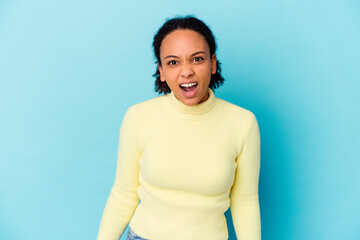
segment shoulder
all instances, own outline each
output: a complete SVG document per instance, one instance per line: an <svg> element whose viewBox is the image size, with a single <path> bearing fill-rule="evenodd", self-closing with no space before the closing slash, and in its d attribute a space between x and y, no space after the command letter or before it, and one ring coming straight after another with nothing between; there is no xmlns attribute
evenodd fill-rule
<svg viewBox="0 0 360 240"><path fill-rule="evenodd" d="M239 136L246 136L249 129L257 128L258 124L257 119L254 113L250 110L227 101L222 99L218 98L217 107L218 115L221 116L221 122Z"/></svg>
<svg viewBox="0 0 360 240"><path fill-rule="evenodd" d="M152 115L155 114L156 111L160 111L161 110L165 100L166 96L167 95L161 95L135 104L129 107L127 110L126 114L129 114L138 116L142 116L152 114Z"/></svg>
<svg viewBox="0 0 360 240"><path fill-rule="evenodd" d="M242 120L249 121L249 119L255 118L255 114L251 111L250 110L232 103L220 98L217 98L217 106L219 110L219 111L223 112L223 114L227 116L231 115L231 117L233 117L238 120Z"/></svg>

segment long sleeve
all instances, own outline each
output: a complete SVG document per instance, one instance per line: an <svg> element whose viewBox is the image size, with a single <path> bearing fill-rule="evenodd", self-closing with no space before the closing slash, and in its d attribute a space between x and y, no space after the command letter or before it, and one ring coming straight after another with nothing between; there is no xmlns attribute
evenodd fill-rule
<svg viewBox="0 0 360 240"><path fill-rule="evenodd" d="M230 196L230 207L237 239L242 240L261 240L261 230L260 209L258 197L258 187L260 168L260 134L258 124L255 115L250 111L250 117L247 129L247 136L244 141L243 147L241 152L236 159L237 166L236 173Z"/></svg>
<svg viewBox="0 0 360 240"><path fill-rule="evenodd" d="M99 240L117 240L121 237L137 206L139 201L137 194L137 189L139 185L138 175L139 177L139 165L138 161L140 157L140 153L137 145L136 134L136 119L134 115L135 113L132 107L130 107L124 116L120 130L119 138L116 173L115 180L113 185L104 210L101 221L97 238Z"/></svg>

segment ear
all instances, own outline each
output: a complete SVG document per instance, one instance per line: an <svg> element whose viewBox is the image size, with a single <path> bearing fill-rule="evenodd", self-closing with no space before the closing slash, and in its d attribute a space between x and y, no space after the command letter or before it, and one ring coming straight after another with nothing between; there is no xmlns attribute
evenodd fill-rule
<svg viewBox="0 0 360 240"><path fill-rule="evenodd" d="M217 63L217 59L215 54L213 54L211 58L211 74L215 74L217 70L216 67Z"/></svg>
<svg viewBox="0 0 360 240"><path fill-rule="evenodd" d="M160 80L163 82L165 82L165 78L163 74L162 68L160 63L158 63L158 67L160 75Z"/></svg>

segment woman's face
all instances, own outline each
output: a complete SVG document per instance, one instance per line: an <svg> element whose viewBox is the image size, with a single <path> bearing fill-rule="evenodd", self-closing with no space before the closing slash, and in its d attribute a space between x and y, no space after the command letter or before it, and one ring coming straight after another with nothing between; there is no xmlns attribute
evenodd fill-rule
<svg viewBox="0 0 360 240"><path fill-rule="evenodd" d="M212 74L216 74L216 55L210 56L210 52L209 47L204 37L200 34L191 30L175 30L166 36L163 40L160 47L160 55L161 65L158 64L160 75L160 80L167 83L167 84L178 100L189 106L204 102L208 97L208 88Z"/></svg>

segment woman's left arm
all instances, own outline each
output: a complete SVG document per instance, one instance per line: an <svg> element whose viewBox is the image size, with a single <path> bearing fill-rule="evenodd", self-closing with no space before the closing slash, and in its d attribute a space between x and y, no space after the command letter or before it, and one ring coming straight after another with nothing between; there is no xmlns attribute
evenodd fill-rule
<svg viewBox="0 0 360 240"><path fill-rule="evenodd" d="M237 166L236 173L230 196L230 206L233 222L237 237L237 239L246 240L261 240L261 230L260 209L258 197L258 187L260 167L260 134L258 124L255 116L251 111L250 113L248 125L246 133L247 137L245 138L242 150L236 159Z"/></svg>

